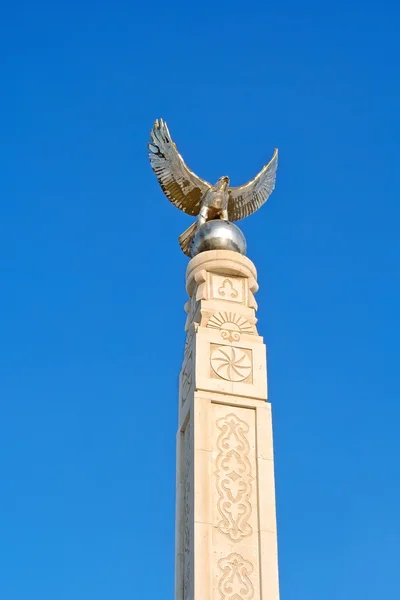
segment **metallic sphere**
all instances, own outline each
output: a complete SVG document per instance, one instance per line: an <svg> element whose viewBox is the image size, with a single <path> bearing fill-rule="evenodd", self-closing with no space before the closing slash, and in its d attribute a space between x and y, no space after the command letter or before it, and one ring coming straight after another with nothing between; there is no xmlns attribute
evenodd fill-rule
<svg viewBox="0 0 400 600"><path fill-rule="evenodd" d="M202 252L210 250L231 250L245 255L246 251L246 240L241 230L235 224L219 219L208 221L199 227L193 239L191 246L191 256L193 257Z"/></svg>

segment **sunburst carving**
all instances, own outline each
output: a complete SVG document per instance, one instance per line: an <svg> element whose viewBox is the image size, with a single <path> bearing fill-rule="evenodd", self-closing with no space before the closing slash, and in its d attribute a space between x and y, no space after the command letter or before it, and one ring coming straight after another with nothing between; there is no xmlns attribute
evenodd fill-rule
<svg viewBox="0 0 400 600"><path fill-rule="evenodd" d="M208 320L207 327L220 330L222 338L231 341L239 341L241 334L254 334L254 330L252 326L246 318L233 312L217 312Z"/></svg>

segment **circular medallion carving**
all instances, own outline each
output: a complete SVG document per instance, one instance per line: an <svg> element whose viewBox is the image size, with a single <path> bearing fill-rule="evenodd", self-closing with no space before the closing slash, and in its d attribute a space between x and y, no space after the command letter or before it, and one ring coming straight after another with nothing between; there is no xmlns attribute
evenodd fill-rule
<svg viewBox="0 0 400 600"><path fill-rule="evenodd" d="M228 381L237 382L245 380L251 373L252 365L250 356L242 349L228 346L215 348L211 355L211 366L214 372L220 377Z"/></svg>

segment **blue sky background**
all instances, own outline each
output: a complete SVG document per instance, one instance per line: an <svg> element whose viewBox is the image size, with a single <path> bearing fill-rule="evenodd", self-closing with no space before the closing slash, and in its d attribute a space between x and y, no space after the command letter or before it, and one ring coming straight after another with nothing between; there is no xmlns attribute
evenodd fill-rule
<svg viewBox="0 0 400 600"><path fill-rule="evenodd" d="M175 436L177 417L177 378L183 351L185 257L180 252L176 236L192 222L165 200L148 165L146 145L154 118L164 116L183 156L198 174L211 181L227 173L235 186L247 181L270 157L275 145L281 150L277 187L266 207L243 223L249 255L259 269L259 327L268 345L270 396L274 412L281 589L282 600L371 600L400 597L398 557L400 536L399 265L400 10L396 2L331 2L282 0L278 2L88 2L17 2L3 2L0 35L2 73L0 157L2 166L0 213L0 596L6 600L173 599Z"/></svg>

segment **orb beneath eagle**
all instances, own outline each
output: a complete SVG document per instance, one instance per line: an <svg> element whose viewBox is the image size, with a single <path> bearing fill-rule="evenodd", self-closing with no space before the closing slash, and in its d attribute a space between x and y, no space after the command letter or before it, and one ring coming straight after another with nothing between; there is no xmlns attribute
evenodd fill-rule
<svg viewBox="0 0 400 600"><path fill-rule="evenodd" d="M227 221L216 219L206 222L198 228L193 238L190 249L190 254L193 257L202 252L210 250L230 250L246 255L246 242L245 237L241 230L235 225Z"/></svg>

